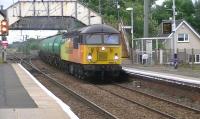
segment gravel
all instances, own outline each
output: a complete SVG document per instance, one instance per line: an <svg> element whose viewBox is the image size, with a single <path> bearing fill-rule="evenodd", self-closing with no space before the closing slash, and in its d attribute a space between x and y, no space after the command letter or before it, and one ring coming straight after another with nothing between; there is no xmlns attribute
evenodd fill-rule
<svg viewBox="0 0 200 119"><path fill-rule="evenodd" d="M105 91L101 90L97 87L93 85L92 86L89 82L81 81L83 80L78 80L75 78L69 75L67 75L61 71L47 65L40 61L33 61L33 63L41 69L42 69L49 73L53 73L54 74L53 77L57 79L65 85L66 85L71 89L77 92L88 99L92 101L96 104L105 109L116 116L121 119L145 119L145 118L148 119L153 118L151 119L165 118L161 115L146 109L142 107L124 100L113 95ZM74 107L75 106L71 106L72 110Z"/></svg>

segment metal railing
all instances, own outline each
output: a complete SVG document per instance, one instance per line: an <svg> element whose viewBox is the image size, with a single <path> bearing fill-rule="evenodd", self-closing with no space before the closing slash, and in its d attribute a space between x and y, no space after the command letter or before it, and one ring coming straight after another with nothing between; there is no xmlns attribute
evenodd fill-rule
<svg viewBox="0 0 200 119"><path fill-rule="evenodd" d="M132 49L131 48L132 59L132 63L137 64L155 65L173 65L174 60L173 57L173 49L158 49L152 50L152 52L143 51ZM178 59L177 58L179 66L183 65L186 66L200 66L200 49L177 49ZM143 55L145 54L146 56Z"/></svg>

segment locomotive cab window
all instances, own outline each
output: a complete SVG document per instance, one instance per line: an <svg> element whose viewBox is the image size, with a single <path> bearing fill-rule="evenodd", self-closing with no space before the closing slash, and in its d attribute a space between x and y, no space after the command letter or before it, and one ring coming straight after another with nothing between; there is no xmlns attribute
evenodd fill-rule
<svg viewBox="0 0 200 119"><path fill-rule="evenodd" d="M79 37L74 37L73 40L73 45L74 49L78 49Z"/></svg>
<svg viewBox="0 0 200 119"><path fill-rule="evenodd" d="M85 42L85 44L102 44L115 45L120 44L120 39L119 41L120 37L119 39L119 34L87 34L83 36L83 38Z"/></svg>
<svg viewBox="0 0 200 119"><path fill-rule="evenodd" d="M113 44L114 45L119 44L119 35L117 34L113 34L107 35L108 34L104 35L104 44Z"/></svg>
<svg viewBox="0 0 200 119"><path fill-rule="evenodd" d="M85 36L85 43L88 44L102 44L102 36L99 34L89 34Z"/></svg>

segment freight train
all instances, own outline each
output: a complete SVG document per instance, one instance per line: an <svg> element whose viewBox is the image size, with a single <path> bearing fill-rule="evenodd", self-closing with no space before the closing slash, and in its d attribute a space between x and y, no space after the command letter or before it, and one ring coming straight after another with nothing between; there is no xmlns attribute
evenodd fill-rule
<svg viewBox="0 0 200 119"><path fill-rule="evenodd" d="M71 74L76 76L82 78L89 76L97 76L102 78L106 75L110 75L114 77L118 77L122 67L121 66L121 40L120 34L117 30L110 26L102 24L98 24L96 25L92 25L81 28L65 33L59 34L42 39L40 43L40 50L39 55L41 59L66 71Z"/></svg>

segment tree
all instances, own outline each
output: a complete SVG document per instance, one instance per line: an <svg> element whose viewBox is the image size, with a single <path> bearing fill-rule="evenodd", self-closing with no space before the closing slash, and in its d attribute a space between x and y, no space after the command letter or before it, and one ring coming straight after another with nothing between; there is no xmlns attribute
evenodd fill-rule
<svg viewBox="0 0 200 119"><path fill-rule="evenodd" d="M199 23L200 19L200 0L199 0L197 1L196 1L194 5L195 9L195 11L194 16L193 14L194 19L193 23L192 23L195 29L195 31L196 29L199 34L200 32L200 21Z"/></svg>
<svg viewBox="0 0 200 119"><path fill-rule="evenodd" d="M197 1L193 4L192 0L176 0L176 13L177 11L176 19L183 19L187 21L188 23L192 25L192 26L196 31L200 32L200 23L199 25L200 17L199 19L200 13L200 2L199 0ZM171 16L172 18L172 0L164 0L166 1L162 4L164 5L158 6L158 5L154 8L152 18L153 16L153 19L157 20L159 24L163 21L161 20L168 20Z"/></svg>

